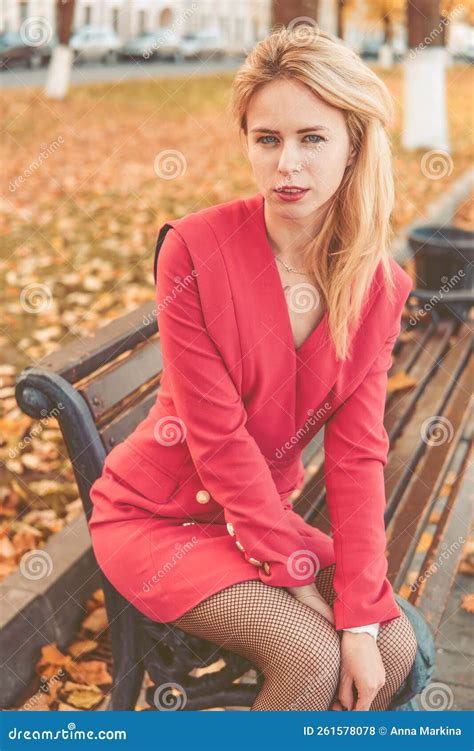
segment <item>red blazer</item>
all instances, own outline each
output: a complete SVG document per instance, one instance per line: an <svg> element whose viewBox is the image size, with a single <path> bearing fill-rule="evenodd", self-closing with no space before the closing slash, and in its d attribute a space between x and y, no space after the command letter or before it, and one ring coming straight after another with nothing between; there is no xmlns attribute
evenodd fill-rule
<svg viewBox="0 0 474 751"><path fill-rule="evenodd" d="M260 580L275 586L296 586L314 581L315 569L336 563L334 616L336 629L390 620L401 614L386 574L384 469L389 443L383 420L392 349L400 330L401 313L413 284L409 275L391 259L396 285L395 304L389 302L380 264L374 277L355 336L353 360L338 362L328 334L327 314L301 347L295 350L286 299L265 229L263 196L258 194L207 208L167 223L160 234L162 241L157 267L157 311L164 368L158 399L145 420L107 456L106 465L122 477L133 476L133 485L143 497L143 509L156 515L226 524L243 557L258 567ZM326 496L333 538L310 526L293 509L287 497L303 482L302 450L324 424ZM216 566L211 559L202 565Z"/></svg>

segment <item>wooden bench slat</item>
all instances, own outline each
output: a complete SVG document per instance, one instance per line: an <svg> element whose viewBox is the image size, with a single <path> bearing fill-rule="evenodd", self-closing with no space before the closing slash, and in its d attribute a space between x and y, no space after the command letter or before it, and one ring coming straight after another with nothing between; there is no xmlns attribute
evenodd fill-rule
<svg viewBox="0 0 474 751"><path fill-rule="evenodd" d="M134 348L140 343L144 342L157 331L157 321L155 313L156 304L152 301L144 304L130 313L115 320L98 330L89 338L81 338L46 356L38 362L37 367L53 372L61 376L73 384L90 375L121 354Z"/></svg>
<svg viewBox="0 0 474 751"><path fill-rule="evenodd" d="M126 410L121 412L112 420L105 425L99 432L105 447L108 452L116 445L124 440L127 436L131 434L141 421L145 419L156 401L159 387L156 386L136 400L133 400Z"/></svg>
<svg viewBox="0 0 474 751"><path fill-rule="evenodd" d="M447 469L451 464L458 441L445 440L441 445L427 445L423 454L412 472L397 506L396 512L387 526L387 536L390 555L389 578L394 580L405 575L410 560L421 535L426 519L430 512L444 479ZM466 367L459 381L459 387L452 395L441 416L448 421L449 429L452 425L454 437L463 433L468 413L469 399L468 387L472 379L472 368ZM399 477L402 469L392 465L393 470ZM403 441L407 440L404 434Z"/></svg>
<svg viewBox="0 0 474 751"><path fill-rule="evenodd" d="M429 420L435 416L442 416L446 402L452 389L452 381L460 378L469 356L470 348L470 341L464 336L459 336L453 347L434 363L436 367L416 404L416 409L412 418L407 421L402 434L403 440L395 442L385 467L387 504L386 519L389 523L406 488L412 472L414 472L420 458L427 448L422 438L421 429L424 422ZM459 429L459 418L458 423L453 425L454 433Z"/></svg>
<svg viewBox="0 0 474 751"><path fill-rule="evenodd" d="M114 364L108 369L79 388L80 392L86 400L94 416L95 422L100 422L106 413L117 407L138 390L160 377L163 365L159 336L151 338L145 345L137 347L124 359L118 363Z"/></svg>

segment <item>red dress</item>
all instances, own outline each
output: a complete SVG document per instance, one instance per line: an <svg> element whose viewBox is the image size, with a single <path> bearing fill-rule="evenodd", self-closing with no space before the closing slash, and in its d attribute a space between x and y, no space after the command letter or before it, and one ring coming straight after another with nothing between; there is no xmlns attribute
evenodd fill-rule
<svg viewBox="0 0 474 751"><path fill-rule="evenodd" d="M273 586L296 586L314 581L316 571L336 562L334 615L336 629L387 621L401 615L386 574L385 497L383 472L389 445L383 419L392 348L400 330L401 313L412 286L411 277L392 259L395 283L394 298L390 300L379 263L354 334L354 358L339 362L329 337L327 313L300 347L295 348L287 302L265 227L263 195L229 201L166 223L160 234L156 300L163 364L161 385L155 404L133 433L108 454L102 474L90 489L94 509L89 525L97 562L117 590L147 616L159 622L170 622L215 592L242 580L259 579ZM311 526L295 513L287 497L303 483L302 450L324 424L325 480L332 537Z"/></svg>

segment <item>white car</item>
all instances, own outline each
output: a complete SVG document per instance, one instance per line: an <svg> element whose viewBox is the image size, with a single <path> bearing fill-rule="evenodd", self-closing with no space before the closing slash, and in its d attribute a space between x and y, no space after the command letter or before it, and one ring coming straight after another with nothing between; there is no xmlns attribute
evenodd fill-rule
<svg viewBox="0 0 474 751"><path fill-rule="evenodd" d="M108 63L116 62L122 45L120 39L116 33L111 27L91 26L85 26L74 33L70 40L69 45L74 51L74 62L91 61L102 61Z"/></svg>
<svg viewBox="0 0 474 751"><path fill-rule="evenodd" d="M193 33L189 33L183 36L181 40L180 47L181 54L184 59L201 58L205 59L209 57L217 58L225 55L225 48L222 39L218 33L213 31L202 30Z"/></svg>
<svg viewBox="0 0 474 751"><path fill-rule="evenodd" d="M163 28L156 32L155 31L156 41L154 48L154 54L155 58L172 60L177 61L181 60L182 56L180 44L181 40L180 36L171 28Z"/></svg>

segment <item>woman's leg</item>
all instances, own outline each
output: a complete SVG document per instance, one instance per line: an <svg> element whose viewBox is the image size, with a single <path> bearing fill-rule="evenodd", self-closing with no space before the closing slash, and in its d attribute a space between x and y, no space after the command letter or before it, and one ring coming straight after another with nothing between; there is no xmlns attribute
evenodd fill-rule
<svg viewBox="0 0 474 751"><path fill-rule="evenodd" d="M370 710L386 710L393 696L408 675L415 659L417 647L416 635L408 618L402 610L401 616L380 626L377 643L385 669L386 677L385 685L379 691L371 705ZM333 580L335 568L334 564L318 572L315 581L319 591L326 601L332 606L336 595L333 586Z"/></svg>
<svg viewBox="0 0 474 751"><path fill-rule="evenodd" d="M337 686L340 661L340 640L332 625L321 615L298 601L283 588L270 586L259 580L249 580L232 585L209 597L172 623L180 629L226 648L249 659L264 675L264 683L251 709L255 711L272 710L327 710Z"/></svg>
<svg viewBox="0 0 474 751"><path fill-rule="evenodd" d="M172 623L184 631L224 647L249 659L266 677L251 710L328 710L337 696L340 666L340 635L323 616L297 600L283 588L269 586L258 580L249 580L227 587L199 604ZM381 626L377 642L386 672L386 683L372 702L371 709L376 710L386 709L392 697L411 669L416 653L416 637L408 619L402 611L402 616ZM335 564L318 572L315 581L322 596L332 605L336 595L332 586Z"/></svg>

